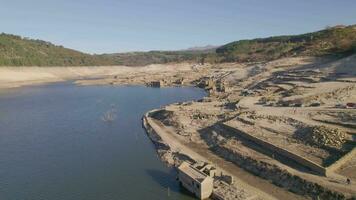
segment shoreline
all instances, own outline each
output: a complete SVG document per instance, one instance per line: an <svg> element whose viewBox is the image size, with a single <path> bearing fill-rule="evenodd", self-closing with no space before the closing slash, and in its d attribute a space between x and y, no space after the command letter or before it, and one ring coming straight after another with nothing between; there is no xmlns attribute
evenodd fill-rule
<svg viewBox="0 0 356 200"><path fill-rule="evenodd" d="M144 114L142 118L142 124L147 134L147 135L154 145L157 153L161 160L170 167L177 167L184 161L191 163L205 162L211 164L224 175L231 176L234 183L226 187L227 182L222 186L214 182L213 197L216 190L221 192L214 196L218 196L223 197L223 199L235 199L227 192L235 190L233 195L245 197L237 199L286 199L284 198L293 199L304 199L304 197L296 194L285 191L281 188L277 189L278 197L271 195L276 188L269 188L272 193L267 193L267 191L263 191L268 188L261 189L251 185L233 173L231 168L226 167L226 163L217 162L209 159L210 156L207 156L209 150L196 151L196 149L192 148L181 139L179 135L174 133L175 131L170 129L159 120L152 118L151 114L165 109L161 109L153 109ZM340 194L322 186L317 183L310 182L307 180L303 180L299 178L295 178L292 174L285 173L281 176L290 177L290 181L297 183L301 181L313 188L313 190L319 190L332 196L332 199L343 199ZM247 166L245 170L249 171L248 168L255 168L257 165L252 164ZM215 177L213 181L219 181L219 178ZM240 188L242 189L236 192L236 188ZM234 166L234 160L230 160L233 164ZM233 156L230 152L228 156ZM258 176L260 178L264 180L265 178ZM202 152L206 153L203 157ZM230 159L227 156L226 159Z"/></svg>
<svg viewBox="0 0 356 200"><path fill-rule="evenodd" d="M113 73L117 73L122 71L126 71L125 67L117 66L112 67L0 67L0 89L16 88L19 87L31 85L38 85L42 84L59 82L71 80L77 80L85 78L101 78L112 75Z"/></svg>
<svg viewBox="0 0 356 200"><path fill-rule="evenodd" d="M34 66L24 67L0 67L0 89L9 88L14 88L28 85L32 85L55 82L59 82L63 81L72 80L82 81L84 85L89 84L98 80L103 80L109 77L118 76L124 76L140 74L151 73L163 72L182 71L187 71L191 70L191 65L184 63L179 64L161 65L159 64L155 65L151 65L143 67L113 66L97 66L57 67L38 67Z"/></svg>
<svg viewBox="0 0 356 200"><path fill-rule="evenodd" d="M172 135L162 128L156 123L154 119L150 117L150 114L155 112L160 109L154 109L145 113L142 119L142 124L149 138L153 143L160 158L164 162L169 166L177 167L182 161L195 162L205 162L212 163L212 162L193 150L188 147ZM228 186L227 183L220 185L221 183L216 179L214 184L213 195L222 197L224 199L234 199L234 195L242 197L238 199L265 199L272 200L276 199L276 198L254 187L239 179L235 176L233 176L234 183ZM216 165L214 165L221 173L228 176L232 176L230 173ZM229 193L229 191L234 191L234 193Z"/></svg>
<svg viewBox="0 0 356 200"><path fill-rule="evenodd" d="M315 147L302 143L295 143L294 132L302 127L324 125L335 128L340 128L350 135L356 133L355 129L345 128L343 123L329 124L326 117L335 112L341 112L347 116L352 117L351 111L333 109L334 102L338 99L340 95L344 96L343 102L352 101L356 86L353 76L348 77L348 82L336 75L334 71L344 69L349 66L356 57L352 57L339 60L317 60L306 58L291 58L256 64L246 63L239 63L213 66L206 65L179 64L166 66L162 65L152 66L148 68L119 68L104 70L105 66L97 70L90 69L85 73L75 74L75 70L82 70L78 67L73 71L66 68L64 75L55 77L62 77L64 81L71 77L76 77L75 85L141 85L152 86L158 82L158 87L181 86L189 86L201 88L207 91L207 96L198 101L175 103L165 106L157 119L150 118L149 114L158 110L148 111L143 117L143 126L148 136L155 146L158 156L170 166L177 166L181 160L198 160L207 161L225 170L237 180L244 192L255 194L261 192L263 198L267 192L271 198L302 200L329 196L327 199L349 199L354 192L351 185L344 185L344 176L317 176L300 164L296 164L288 157L281 158L272 154L265 148L245 139L240 137L239 130L251 135L265 133L257 136L262 137L268 136L266 140L272 139L280 148L287 149L292 145L300 145L303 151L295 151L296 155L313 159L320 163L328 155L323 148ZM308 96L326 103L317 107L307 106L312 102ZM293 104L289 105L295 98L303 103L303 108L293 108ZM234 129L228 132L220 123L228 121ZM338 63L343 63L342 67L334 68ZM279 105L277 99L284 103L288 105ZM344 174L350 173L342 168ZM29 80L24 84L32 84ZM279 136L274 140L273 135ZM55 70L48 68L44 70Z"/></svg>

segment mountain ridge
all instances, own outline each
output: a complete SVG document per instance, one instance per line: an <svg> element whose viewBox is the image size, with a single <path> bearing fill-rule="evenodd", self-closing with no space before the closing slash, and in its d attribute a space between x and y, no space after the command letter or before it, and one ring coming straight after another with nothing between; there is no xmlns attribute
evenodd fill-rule
<svg viewBox="0 0 356 200"><path fill-rule="evenodd" d="M169 51L158 51L136 52L121 53L99 54L89 54L64 47L60 45L55 45L47 41L31 39L10 34L0 33L0 66L109 66L113 65L142 66L152 64L159 64L183 62L206 63L240 62L261 61L266 61L289 56L310 56L343 55L356 52L356 25L344 26L339 25L314 32L296 35L286 35L235 41L218 47L209 45L201 47L194 47L183 50Z"/></svg>

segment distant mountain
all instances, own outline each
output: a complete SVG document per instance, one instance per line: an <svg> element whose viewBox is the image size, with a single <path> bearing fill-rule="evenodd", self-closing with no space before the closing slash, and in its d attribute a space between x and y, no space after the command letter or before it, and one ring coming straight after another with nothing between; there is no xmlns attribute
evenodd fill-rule
<svg viewBox="0 0 356 200"><path fill-rule="evenodd" d="M205 46L197 47L193 47L181 50L179 51L210 51L212 52L216 50L219 46L207 45Z"/></svg>
<svg viewBox="0 0 356 200"><path fill-rule="evenodd" d="M343 26L339 25L316 32L298 35L282 36L235 41L219 47L212 46L196 47L178 51L157 51L141 52L121 53L94 55L87 54L74 50L55 45L45 41L38 40L34 40L4 33L0 34L0 66L88 66L111 65L141 66L151 64L161 64L175 62L215 63L230 62L263 61L275 59L283 57L292 56L308 55L313 56L336 55L346 55L356 52L356 25L348 26Z"/></svg>
<svg viewBox="0 0 356 200"><path fill-rule="evenodd" d="M119 53L109 54L105 54L101 56L114 60L121 65L132 66L142 66L152 64L178 63L181 62L200 62L203 56L208 53L205 51L201 51L197 50L193 51L183 50L185 51L157 51L139 52ZM214 53L214 49L212 52Z"/></svg>
<svg viewBox="0 0 356 200"><path fill-rule="evenodd" d="M122 65L133 66L142 66L152 64L157 64L186 62L201 62L202 58L209 54L213 53L214 54L217 47L209 45L202 47L195 47L182 50L170 51L159 51L137 52L120 53L108 54L104 54L103 56L114 60L118 63Z"/></svg>

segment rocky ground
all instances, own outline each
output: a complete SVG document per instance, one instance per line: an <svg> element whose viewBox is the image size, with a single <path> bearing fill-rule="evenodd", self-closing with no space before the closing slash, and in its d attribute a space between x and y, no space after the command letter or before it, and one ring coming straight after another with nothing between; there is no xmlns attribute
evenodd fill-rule
<svg viewBox="0 0 356 200"><path fill-rule="evenodd" d="M198 102L189 102L170 105L157 113L156 119L161 121L164 125L173 129L175 133L185 138L186 142L204 148L244 169L249 172L272 182L280 187L306 198L339 199L348 198L356 195L354 173L355 168L354 157L345 162L331 174L321 175L306 165L295 162L281 155L243 138L234 132L219 126L223 123L243 132L273 144L321 167L326 169L352 151L355 146L355 136L356 130L354 125L356 110L345 106L351 102L356 102L356 76L355 55L347 58L336 60L330 59L294 58L284 59L266 63L252 63L218 66L206 66L204 72L197 75L191 74L187 82L205 89L210 92L208 97ZM351 179L351 184L347 184L347 179ZM280 198L281 193L274 195ZM260 174L260 170L268 172ZM191 79L195 76L196 80Z"/></svg>
<svg viewBox="0 0 356 200"><path fill-rule="evenodd" d="M355 124L356 109L347 108L347 103L356 103L356 55L343 58L317 58L305 57L287 58L264 63L251 63L208 65L187 65L183 68L170 68L164 71L138 72L127 74L120 74L101 80L80 80L77 84L144 84L148 86L158 86L191 85L203 88L208 92L209 96L197 102L186 102L169 105L155 114L154 119L160 121L162 125L170 129L172 134L177 134L185 144L189 148L206 157L211 162L218 166L224 166L225 162L233 163L238 169L230 168L229 171L242 170L246 173L250 173L260 178L252 180L242 180L265 192L272 188L274 197L293 199L303 198L318 199L345 199L356 195L355 176L356 167L354 157L345 161L328 175L319 173L318 169L327 169L354 149L356 129ZM315 170L307 165L269 148L248 139L246 135L271 144L276 148L284 150L319 167ZM165 160L179 159L171 152L161 157ZM268 180L270 184L260 184L260 179ZM215 160L212 155L223 159L222 163ZM347 184L347 179L351 179L351 184ZM241 199L243 195L236 195Z"/></svg>
<svg viewBox="0 0 356 200"><path fill-rule="evenodd" d="M203 65L186 63L167 65L154 65L142 68L122 68L118 67L113 70L101 71L98 77L87 79L83 76L75 82L80 85L103 84L119 85L124 84L138 84L156 87L177 86L193 86L204 88L209 95L200 101L171 104L156 112L152 117L175 138L170 144L174 146L178 142L184 145L177 149L167 148L157 148L163 160L177 166L180 161L193 157L189 154L195 154L225 171L238 182L244 184L229 186L218 184L216 188L223 191L232 199L249 199L253 190L260 191L254 199L263 199L264 194L268 194L277 199L348 199L356 196L356 164L356 155L352 154L356 143L356 109L350 107L351 103L356 103L356 54L345 58L323 58L301 57L286 58L268 62L255 63L209 64ZM333 169L330 174L317 173L319 169ZM304 161L316 165L317 169L304 164ZM285 152L292 155L287 157ZM350 185L346 182L350 178ZM90 73L94 77L96 73Z"/></svg>

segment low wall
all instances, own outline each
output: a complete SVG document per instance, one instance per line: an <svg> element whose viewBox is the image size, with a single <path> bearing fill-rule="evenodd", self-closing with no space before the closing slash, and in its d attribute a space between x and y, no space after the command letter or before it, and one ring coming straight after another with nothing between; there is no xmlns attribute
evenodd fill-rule
<svg viewBox="0 0 356 200"><path fill-rule="evenodd" d="M252 141L261 146L293 160L299 164L308 168L315 172L316 172L321 175L326 176L332 175L334 171L335 171L344 164L355 156L356 156L356 148L353 148L352 150L329 166L328 167L324 167L310 160L286 150L266 141L264 141L254 136L239 130L233 127L232 127L225 123L221 124L224 128L225 128L230 130L251 141Z"/></svg>
<svg viewBox="0 0 356 200"><path fill-rule="evenodd" d="M301 156L295 154L285 149L283 149L273 144L266 141L264 141L254 136L239 130L224 123L223 122L222 126L227 129L228 129L253 142L263 147L279 154L285 157L289 158L293 160L299 164L308 168L315 172L316 172L321 175L326 176L327 174L326 168L325 168L320 165Z"/></svg>
<svg viewBox="0 0 356 200"><path fill-rule="evenodd" d="M341 158L333 163L333 164L326 168L326 172L327 174L331 173L335 171L344 164L351 159L356 156L356 148L353 148L353 149Z"/></svg>
<svg viewBox="0 0 356 200"><path fill-rule="evenodd" d="M188 154L183 152L176 151L178 150L174 148L175 147L171 148L172 146L161 138L161 136L165 130L162 129L159 125L155 123L151 117L154 112L158 111L158 109L155 109L145 114L142 119L144 129L145 129L148 136L155 146L157 153L161 159L163 161L169 166L173 166L178 167L176 166L180 165L181 161L194 162L196 161Z"/></svg>
<svg viewBox="0 0 356 200"><path fill-rule="evenodd" d="M220 194L213 191L211 198L215 200L225 200L223 196Z"/></svg>
<svg viewBox="0 0 356 200"><path fill-rule="evenodd" d="M217 145L211 148L217 155L227 160L232 162L253 174L260 177L270 181L274 184L280 187L287 189L292 192L301 195L307 196L313 199L334 200L345 200L346 198L343 194L330 190L316 183L311 182L301 178L298 176L293 175L286 170L282 170L277 166L266 162L253 159L247 156L243 155L239 152L225 147L226 146Z"/></svg>
<svg viewBox="0 0 356 200"><path fill-rule="evenodd" d="M148 117L149 117L151 112L154 112L152 111L150 112L145 114L142 119L143 123L143 127L144 127L149 137L157 149L158 150L168 150L171 148L167 144L163 142L161 138L154 128L148 123Z"/></svg>

